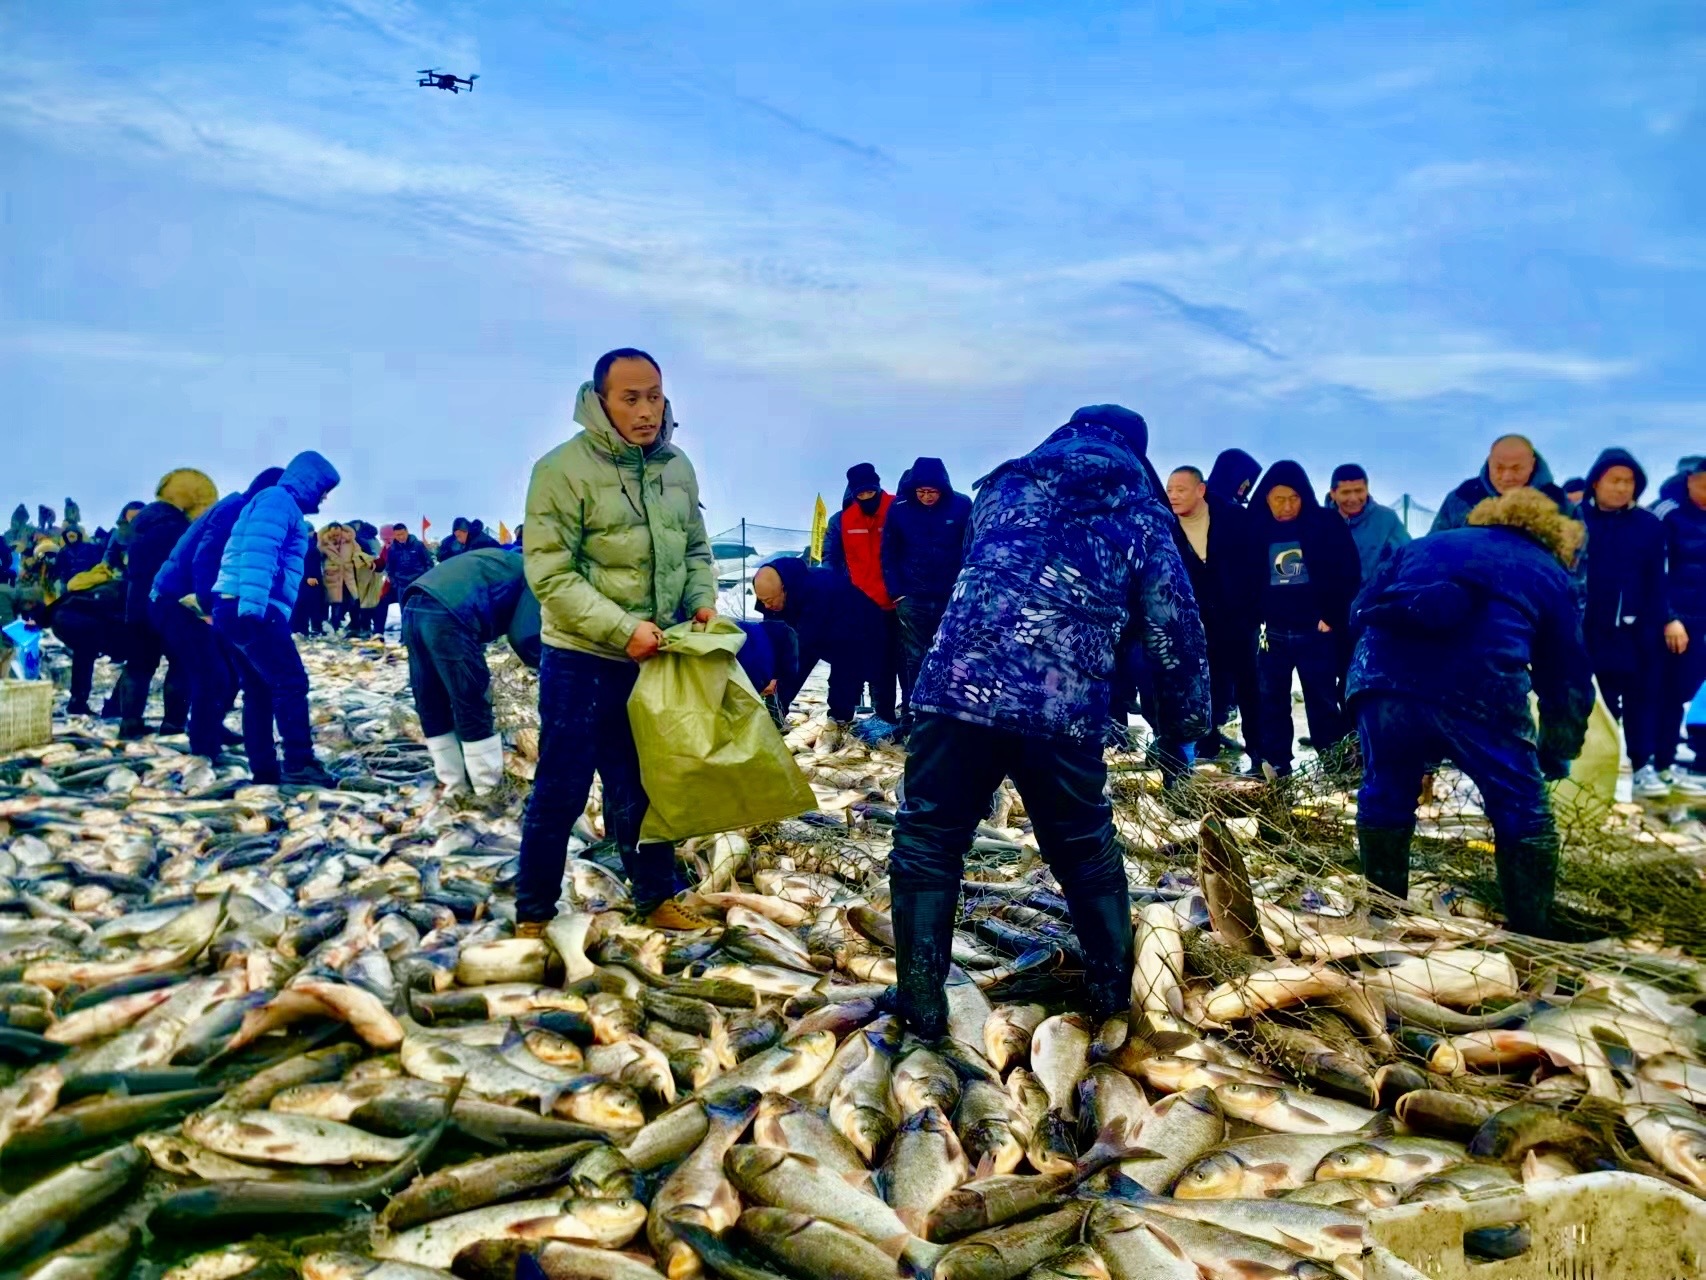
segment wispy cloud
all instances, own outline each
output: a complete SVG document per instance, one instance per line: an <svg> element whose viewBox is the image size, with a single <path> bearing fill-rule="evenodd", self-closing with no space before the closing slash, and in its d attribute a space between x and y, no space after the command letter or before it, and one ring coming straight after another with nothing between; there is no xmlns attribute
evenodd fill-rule
<svg viewBox="0 0 1706 1280"><path fill-rule="evenodd" d="M1598 385L1633 374L1640 368L1636 361L1598 359L1569 353L1545 353L1517 350L1447 350L1430 353L1393 355L1349 354L1318 356L1307 362L1312 376L1325 382L1340 385L1380 400L1399 402L1421 400L1450 393L1470 392L1498 397L1516 393L1515 384L1554 381L1583 386Z"/></svg>
<svg viewBox="0 0 1706 1280"><path fill-rule="evenodd" d="M165 369L186 369L206 367L215 363L216 357L206 353L190 350L140 334L76 326L32 325L13 329L0 328L0 351L42 359L71 361L116 362L154 366Z"/></svg>
<svg viewBox="0 0 1706 1280"><path fill-rule="evenodd" d="M1256 337L1257 325L1246 313L1231 307L1193 303L1161 285L1146 281L1128 280L1120 282L1124 288L1155 302L1166 312L1239 345L1274 359L1281 359L1277 352Z"/></svg>

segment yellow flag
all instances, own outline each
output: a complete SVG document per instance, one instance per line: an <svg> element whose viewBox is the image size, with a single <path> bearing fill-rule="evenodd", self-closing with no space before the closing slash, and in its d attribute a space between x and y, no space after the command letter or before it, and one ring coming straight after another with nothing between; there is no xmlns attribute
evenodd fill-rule
<svg viewBox="0 0 1706 1280"><path fill-rule="evenodd" d="M828 513L824 500L820 493L816 499L811 527L810 556L812 563L819 564L823 562L824 544L827 531Z"/></svg>
<svg viewBox="0 0 1706 1280"><path fill-rule="evenodd" d="M499 542L507 547L513 540L512 536L506 525L500 521L499 530Z"/></svg>

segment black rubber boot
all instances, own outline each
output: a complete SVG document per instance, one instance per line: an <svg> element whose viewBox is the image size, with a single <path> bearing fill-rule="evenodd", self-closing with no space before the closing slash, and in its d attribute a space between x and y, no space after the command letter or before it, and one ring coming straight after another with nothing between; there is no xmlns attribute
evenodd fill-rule
<svg viewBox="0 0 1706 1280"><path fill-rule="evenodd" d="M146 723L140 720L124 719L121 724L118 734L119 741L133 741L140 740L150 735L153 731Z"/></svg>
<svg viewBox="0 0 1706 1280"><path fill-rule="evenodd" d="M1370 884L1401 900L1407 898L1409 878L1409 856L1413 827L1387 828L1358 825L1357 831L1363 874Z"/></svg>
<svg viewBox="0 0 1706 1280"><path fill-rule="evenodd" d="M1553 832L1519 841L1495 840L1497 868L1507 927L1512 931L1542 938L1550 937L1559 850L1558 836Z"/></svg>
<svg viewBox="0 0 1706 1280"><path fill-rule="evenodd" d="M914 1035L925 1041L941 1040L947 1033L947 1006L945 987L950 965L953 931L959 898L958 885L950 889L895 890L890 908L896 943L897 984L883 1002Z"/></svg>
<svg viewBox="0 0 1706 1280"><path fill-rule="evenodd" d="M1085 958L1085 978L1089 1011L1097 1024L1130 1008L1134 955L1134 941L1129 891L1122 884L1117 890L1092 894L1072 893L1067 894L1074 930Z"/></svg>

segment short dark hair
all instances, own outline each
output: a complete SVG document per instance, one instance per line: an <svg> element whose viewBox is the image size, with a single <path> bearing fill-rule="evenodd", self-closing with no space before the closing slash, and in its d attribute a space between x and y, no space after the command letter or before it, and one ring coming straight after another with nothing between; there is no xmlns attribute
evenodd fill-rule
<svg viewBox="0 0 1706 1280"><path fill-rule="evenodd" d="M408 525L404 523L400 522L392 526L393 531L401 531L408 532Z"/></svg>
<svg viewBox="0 0 1706 1280"><path fill-rule="evenodd" d="M661 375L661 368L656 360L648 353L636 348L626 347L612 350L599 357L595 364L592 382L595 393L600 396L604 394L609 370L616 361L624 359L634 359L646 361Z"/></svg>
<svg viewBox="0 0 1706 1280"><path fill-rule="evenodd" d="M1170 475L1185 473L1192 475L1198 484L1206 484L1206 479L1203 472L1197 467L1192 465L1185 465L1174 468Z"/></svg>
<svg viewBox="0 0 1706 1280"><path fill-rule="evenodd" d="M1332 474L1330 487L1334 489L1345 483L1357 482L1368 483L1368 477L1366 471L1360 464L1352 463L1345 463L1336 467Z"/></svg>

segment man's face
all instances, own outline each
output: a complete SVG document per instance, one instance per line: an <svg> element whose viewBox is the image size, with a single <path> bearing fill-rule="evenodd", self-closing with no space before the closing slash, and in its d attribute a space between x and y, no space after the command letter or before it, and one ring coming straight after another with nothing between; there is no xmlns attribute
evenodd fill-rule
<svg viewBox="0 0 1706 1280"><path fill-rule="evenodd" d="M1363 480L1348 480L1334 487L1331 492L1334 503L1343 516L1350 517L1359 514L1365 509L1369 499L1369 492L1367 482Z"/></svg>
<svg viewBox="0 0 1706 1280"><path fill-rule="evenodd" d="M1177 517L1186 518L1194 516L1202 507L1206 499L1207 487L1190 472L1180 471L1172 474L1168 479L1166 489L1169 506Z"/></svg>
<svg viewBox="0 0 1706 1280"><path fill-rule="evenodd" d="M455 540L460 544L466 544L469 537L469 531L466 529L459 529L454 532Z"/></svg>
<svg viewBox="0 0 1706 1280"><path fill-rule="evenodd" d="M861 490L855 494L856 501L863 503L875 501L879 495L879 490L871 488Z"/></svg>
<svg viewBox="0 0 1706 1280"><path fill-rule="evenodd" d="M1294 489L1283 485L1275 485L1268 492L1266 500L1269 511L1275 520L1282 522L1291 522L1299 517L1302 506L1301 496Z"/></svg>
<svg viewBox="0 0 1706 1280"><path fill-rule="evenodd" d="M392 541L398 544L407 543L409 536L407 529L394 529L392 535Z"/></svg>
<svg viewBox="0 0 1706 1280"><path fill-rule="evenodd" d="M665 402L660 372L647 361L633 358L615 360L607 372L602 400L608 417L619 435L629 443L643 448L655 443L662 428Z"/></svg>
<svg viewBox="0 0 1706 1280"><path fill-rule="evenodd" d="M933 507L941 500L941 491L937 488L929 486L917 486L914 492L918 502L927 507Z"/></svg>
<svg viewBox="0 0 1706 1280"><path fill-rule="evenodd" d="M1488 462L1489 477L1496 492L1501 495L1529 485L1536 469L1536 458L1533 450L1519 441L1502 441L1490 451Z"/></svg>
<svg viewBox="0 0 1706 1280"><path fill-rule="evenodd" d="M780 575L773 569L766 567L760 569L754 577L754 594L762 608L772 613L779 612L785 607L786 597L784 586Z"/></svg>
<svg viewBox="0 0 1706 1280"><path fill-rule="evenodd" d="M1618 511L1628 507L1634 502L1636 483L1633 470L1625 465L1609 467L1593 486L1596 504L1603 511Z"/></svg>
<svg viewBox="0 0 1706 1280"><path fill-rule="evenodd" d="M1706 473L1688 475L1686 482L1688 495L1691 501L1699 508L1706 509Z"/></svg>

